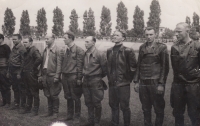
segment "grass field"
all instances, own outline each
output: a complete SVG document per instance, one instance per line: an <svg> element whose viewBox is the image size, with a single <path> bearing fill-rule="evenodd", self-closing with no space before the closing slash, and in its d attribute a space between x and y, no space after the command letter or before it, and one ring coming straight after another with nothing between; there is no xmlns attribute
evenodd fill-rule
<svg viewBox="0 0 200 126"><path fill-rule="evenodd" d="M40 115L44 114L47 110L47 100L43 93L43 91L40 91L40 103L39 116L33 117L33 118L28 117L28 115L20 115L15 111L11 110L7 110L3 108L0 108L0 126L46 126L50 125L53 121L47 118L45 119L41 118ZM139 102L139 97L137 93L135 93L133 86L133 82L131 85L131 97L130 101L131 115L131 126L143 126L143 115L140 100ZM166 103L165 112L164 126L173 126L174 124L174 119L172 115L172 109L170 105L170 92L173 75L172 70L170 65L170 70L169 75L167 81L165 93L165 99ZM102 126L108 126L111 118L110 113L111 115L111 111L108 102L108 90L106 90L104 96L104 98L102 102L103 105L102 116L101 122ZM59 117L63 117L66 116L67 108L67 103L65 99L64 98L63 91L62 91L59 96L60 96L60 109ZM84 98L82 95L81 99L82 103L81 124L85 123L87 120L87 109L84 103ZM100 41L96 43L96 45L100 50L104 51L109 47L113 46L113 43ZM137 51L138 50L141 43L129 43L127 42L123 45L130 47ZM186 111L185 118L185 126L190 126L190 122ZM80 41L76 41L76 44L85 49L84 45L84 41L78 40ZM123 126L123 119L122 112L120 112L120 126ZM154 110L152 108L152 122L154 122L155 118ZM60 46L64 45L60 40L56 43ZM72 126L72 121L69 121L71 122L67 122L68 126ZM171 44L166 44L168 45L168 49L170 49ZM103 79L107 82L107 77ZM12 102L13 100L13 91L12 93ZM138 55L137 52L136 55ZM2 102L1 100L0 103Z"/></svg>

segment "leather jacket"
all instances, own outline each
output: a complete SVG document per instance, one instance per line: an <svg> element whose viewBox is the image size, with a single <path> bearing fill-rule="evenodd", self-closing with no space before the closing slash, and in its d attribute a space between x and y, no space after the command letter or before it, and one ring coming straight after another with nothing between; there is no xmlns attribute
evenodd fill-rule
<svg viewBox="0 0 200 126"><path fill-rule="evenodd" d="M192 83L199 83L200 81L200 43L197 41L191 41L185 45L183 45L182 49L178 46L182 46L178 43L174 44L171 48L171 60L174 76L174 82L189 84Z"/></svg>
<svg viewBox="0 0 200 126"><path fill-rule="evenodd" d="M153 45L150 47L147 46L147 43L142 44L139 49L138 63L136 73L134 78L134 82L138 84L139 80L143 80L152 79L150 80L158 79L158 83L161 84L165 84L166 82L167 76L169 72L169 57L167 47L165 44L157 42L153 42Z"/></svg>
<svg viewBox="0 0 200 126"><path fill-rule="evenodd" d="M121 45L118 52L117 51L116 64L116 73L112 73L111 69L112 61L113 51L113 47L108 49L107 52L107 71L108 69L107 76L109 81L109 85L112 86L123 86L130 85L134 76L135 70L136 72L137 63L134 51L132 48L124 47L126 46ZM116 75L113 75L114 74Z"/></svg>

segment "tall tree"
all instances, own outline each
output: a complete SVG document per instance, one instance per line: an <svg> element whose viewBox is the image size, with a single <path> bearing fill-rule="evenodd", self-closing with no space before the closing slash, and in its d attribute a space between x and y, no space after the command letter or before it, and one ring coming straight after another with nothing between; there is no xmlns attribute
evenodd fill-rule
<svg viewBox="0 0 200 126"><path fill-rule="evenodd" d="M38 10L37 14L37 18L36 23L37 21L37 28L36 26L37 31L37 35L40 36L45 36L47 33L47 27L48 29L47 23L46 12L44 8L40 8L42 9Z"/></svg>
<svg viewBox="0 0 200 126"><path fill-rule="evenodd" d="M167 39L172 39L174 35L174 31L168 28L166 28L164 33L162 37L162 38Z"/></svg>
<svg viewBox="0 0 200 126"><path fill-rule="evenodd" d="M190 17L187 16L186 18L186 22L189 26L191 22L190 20Z"/></svg>
<svg viewBox="0 0 200 126"><path fill-rule="evenodd" d="M62 10L60 8L56 7L53 11L54 17L53 15L53 19L54 25L53 26L52 33L56 36L62 36L64 33L63 29L64 25L64 15L62 14Z"/></svg>
<svg viewBox="0 0 200 126"><path fill-rule="evenodd" d="M20 30L19 31L22 36L32 35L31 34L30 26L29 23L30 25L29 15L27 10L23 10L22 15L20 22Z"/></svg>
<svg viewBox="0 0 200 126"><path fill-rule="evenodd" d="M91 36L89 35L94 36L95 34L95 28L96 30L95 24L95 20L94 13L90 7L88 13L86 12L88 11L85 11L83 17L84 17L83 26L83 32L85 36Z"/></svg>
<svg viewBox="0 0 200 126"><path fill-rule="evenodd" d="M137 38L138 37L142 37L143 36L144 26L144 20L143 15L144 17L144 11L142 10L137 6L136 5L135 11L133 17L134 18L133 22L134 32Z"/></svg>
<svg viewBox="0 0 200 126"><path fill-rule="evenodd" d="M117 18L116 22L117 20L117 24L116 28L118 28L126 30L128 29L128 21L127 12L128 14L127 9L122 1L118 4L117 11Z"/></svg>
<svg viewBox="0 0 200 126"><path fill-rule="evenodd" d="M71 16L69 17L71 21L70 20L70 24L69 27L70 31L74 32L77 36L78 32L78 16L75 9L74 8L71 12Z"/></svg>
<svg viewBox="0 0 200 126"><path fill-rule="evenodd" d="M193 25L196 29L197 32L199 32L199 15L194 12L193 15Z"/></svg>
<svg viewBox="0 0 200 126"><path fill-rule="evenodd" d="M160 5L158 0L153 0L151 3L150 8L149 19L148 17L149 21L147 22L147 26L150 26L155 28L156 32L159 32L159 28L161 21L160 17L161 13L161 10Z"/></svg>
<svg viewBox="0 0 200 126"><path fill-rule="evenodd" d="M109 9L104 6L103 6L101 15L100 30L99 31L102 36L110 36L112 30L111 27L112 25L111 20L110 9Z"/></svg>
<svg viewBox="0 0 200 126"><path fill-rule="evenodd" d="M12 36L15 30L15 19L17 18L15 18L11 9L8 8L5 10L4 17L5 15L4 20L4 25L2 25L2 30L4 35L9 37Z"/></svg>

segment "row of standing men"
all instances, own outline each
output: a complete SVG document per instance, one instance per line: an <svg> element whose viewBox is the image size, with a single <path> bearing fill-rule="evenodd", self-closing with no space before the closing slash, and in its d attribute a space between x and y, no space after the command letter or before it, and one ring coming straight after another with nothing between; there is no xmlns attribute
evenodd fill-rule
<svg viewBox="0 0 200 126"><path fill-rule="evenodd" d="M144 32L147 42L141 45L139 49L138 61L137 63L135 53L132 48L126 47L122 43L126 37L125 31L119 29L115 31L112 37L112 41L116 45L108 49L106 53L101 52L95 47L96 39L92 36L86 37L85 42L86 52L74 43L75 34L69 31L64 34L64 41L68 48L59 49L55 43L55 36L46 37L46 42L47 46L41 56L37 48L32 45L33 41L31 37L23 37L23 46L21 42L22 38L19 34L14 34L12 38L14 45L12 52L7 45L3 44L4 37L0 34L0 82L1 92L3 99L3 107L11 109L18 109L20 114L30 113L32 108L32 112L30 116L34 116L38 115L39 103L39 89L43 89L44 94L47 98L48 104L48 112L41 117L51 117L57 120L59 111L59 95L63 85L64 96L67 101L67 118L58 119L64 121L73 120L74 125L80 125L81 103L80 99L82 94L84 95L85 103L88 109L88 120L86 125L91 126L99 126L101 117L102 107L101 102L104 96L104 92L107 88L106 83L101 79L107 76L109 88L109 104L111 108L111 126L115 126L119 125L119 108L123 111L124 126L129 126L131 119L131 113L129 105L130 99L130 85L133 80L135 92L139 92L139 97L142 104L142 108L144 116L144 126L152 126L151 115L151 109L153 105L156 115L155 126L162 126L164 117L165 100L164 99L165 86L169 70L169 56L167 47L164 43L155 42L156 33L153 27L147 27ZM173 115L175 118L175 126L184 126L184 115L186 104L187 106L190 119L193 126L199 126L199 111L200 92L199 88L200 74L199 70L200 60L200 43L189 38L189 26L185 23L180 23L176 25L175 34L179 41L171 47L171 62L174 76L171 91L170 99L173 110ZM10 83L14 92L14 105L10 106L11 97L10 92ZM39 71L37 66L40 66Z"/></svg>

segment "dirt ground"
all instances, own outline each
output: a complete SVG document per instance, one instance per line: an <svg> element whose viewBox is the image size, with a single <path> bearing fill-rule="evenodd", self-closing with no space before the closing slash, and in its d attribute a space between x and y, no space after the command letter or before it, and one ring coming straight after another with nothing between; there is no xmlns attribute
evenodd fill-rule
<svg viewBox="0 0 200 126"><path fill-rule="evenodd" d="M48 126L55 121L48 118L41 118L40 116L45 113L47 112L47 100L43 93L42 89L40 92L40 104L39 115L35 117L29 117L29 114L20 115L16 110L8 110L2 107L0 107L0 126ZM131 97L130 101L131 115L131 126L143 126L143 115L140 100L139 102L139 97L137 93L135 93L133 86L133 82L131 85ZM170 105L170 92L173 74L172 73L171 65L170 70L166 85L165 94L165 100L166 104L165 111L164 126L173 126L174 124L174 118L172 115L172 109ZM109 125L111 118L111 110L108 103L108 90L106 90L104 96L102 103L103 106L101 124L103 126L109 126ZM64 98L63 91L63 89L59 96L60 98L60 109L59 118L64 117L66 116L67 110L67 102ZM84 98L82 95L81 99L82 103L81 118L81 124L84 124L87 120L87 109L84 102ZM190 121L186 111L185 118L185 126L191 126ZM123 126L123 119L122 112L120 112L120 125L118 126ZM154 110L152 108L152 122L154 122L155 118ZM72 121L65 123L69 126L73 126ZM107 82L107 77L103 79ZM0 97L0 103L2 103L1 96ZM12 102L13 100L13 91L12 93Z"/></svg>

